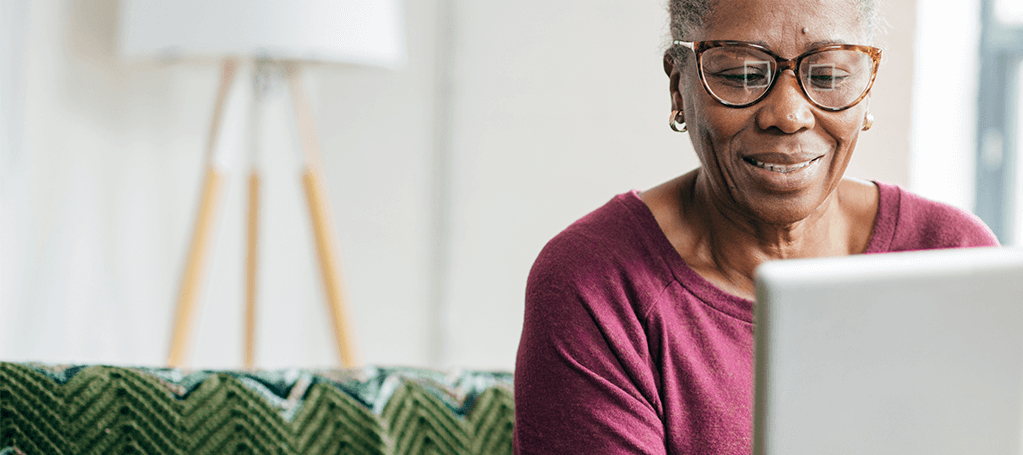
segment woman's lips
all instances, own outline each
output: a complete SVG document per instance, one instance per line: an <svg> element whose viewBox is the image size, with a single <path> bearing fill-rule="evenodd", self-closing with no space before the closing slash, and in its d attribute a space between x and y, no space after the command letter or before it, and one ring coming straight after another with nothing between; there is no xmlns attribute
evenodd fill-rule
<svg viewBox="0 0 1023 455"><path fill-rule="evenodd" d="M806 167L814 163L824 156L818 156L816 158L798 163L792 164L779 164L762 162L748 157L744 157L743 160L748 163L759 168L774 172L782 173L785 174L797 171Z"/></svg>

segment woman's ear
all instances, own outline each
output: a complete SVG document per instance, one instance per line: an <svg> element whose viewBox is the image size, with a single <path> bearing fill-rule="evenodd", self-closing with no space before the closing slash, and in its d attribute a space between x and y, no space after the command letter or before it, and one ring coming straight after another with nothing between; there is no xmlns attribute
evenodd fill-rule
<svg viewBox="0 0 1023 455"><path fill-rule="evenodd" d="M664 71L669 78L669 91L671 102L671 109L674 111L684 112L683 103L683 99L680 91L681 73L681 69L676 63L670 52L665 52L663 60Z"/></svg>

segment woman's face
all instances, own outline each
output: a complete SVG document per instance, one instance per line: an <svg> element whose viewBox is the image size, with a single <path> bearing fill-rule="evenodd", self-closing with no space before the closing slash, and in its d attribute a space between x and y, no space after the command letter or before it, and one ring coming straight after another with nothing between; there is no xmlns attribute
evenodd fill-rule
<svg viewBox="0 0 1023 455"><path fill-rule="evenodd" d="M673 109L682 110L696 151L702 164L701 176L717 206L726 212L749 218L755 222L782 225L805 219L824 203L837 187L851 157L858 134L864 124L869 98L844 111L829 112L816 107L804 95L792 70L783 71L769 93L756 104L742 109L724 106L708 94L701 83L692 51L679 68L666 59L666 68L671 79ZM865 44L867 34L852 0L716 0L714 11L690 37L692 41L731 40L758 42L785 58L793 58L812 48L827 44Z"/></svg>

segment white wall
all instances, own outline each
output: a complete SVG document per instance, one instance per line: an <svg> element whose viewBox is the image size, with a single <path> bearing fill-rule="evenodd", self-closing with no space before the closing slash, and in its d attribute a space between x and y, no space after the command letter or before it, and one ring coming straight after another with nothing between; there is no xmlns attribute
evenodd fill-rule
<svg viewBox="0 0 1023 455"><path fill-rule="evenodd" d="M23 183L4 187L4 233L0 272L0 358L47 361L162 364L166 356L171 317L199 195L203 158L218 78L216 63L123 63L116 58L117 1L70 2L49 0L28 2L24 64L19 68L24 88L24 138L18 166L5 166L3 180ZM407 6L410 59L403 71L338 67L310 67L305 78L314 102L332 203L365 360L399 364L426 364L424 313L429 292L432 113L434 109L433 4L414 1ZM297 167L297 152L287 120L287 105L279 94L268 105L269 125L263 128L268 168L260 290L262 307L258 361L263 366L335 364ZM230 367L241 363L240 331L244 251L242 247L244 169L235 169L226 194L200 314L193 366ZM227 113L237 123L243 116L236 108Z"/></svg>
<svg viewBox="0 0 1023 455"><path fill-rule="evenodd" d="M488 363L511 366L520 330L525 279L532 261L547 240L576 219L618 194L633 188L647 188L697 166L688 138L666 128L670 108L661 60L666 21L660 1L578 0L528 5L517 2L458 2L455 67L453 173L451 269L446 281L451 346L447 360L458 364L492 356ZM490 338L494 343L475 343L470 340Z"/></svg>
<svg viewBox="0 0 1023 455"><path fill-rule="evenodd" d="M325 66L308 68L305 80L313 98L329 190L364 361L372 363L512 369L520 330L524 284L532 260L550 236L620 192L647 188L697 166L688 137L668 130L667 80L661 69L661 47L667 30L662 0L587 0L498 2L486 0L406 0L409 62L401 71ZM122 63L114 55L117 1L23 1L27 8L24 63L14 69L24 86L23 137L15 161L3 159L0 255L0 359L161 365L165 358L173 307L199 191L203 152L217 79L216 64ZM257 359L261 367L330 365L335 363L296 167L297 158L284 99L271 99L262 133L268 171L261 273L261 339ZM240 329L243 269L243 169L232 174L201 312L192 366L229 368L241 365ZM886 37L887 54L900 63L885 66L870 104L879 122L862 139L850 174L902 184L908 183L909 95L912 65L913 1L894 1L898 31ZM19 117L4 112L5 123Z"/></svg>

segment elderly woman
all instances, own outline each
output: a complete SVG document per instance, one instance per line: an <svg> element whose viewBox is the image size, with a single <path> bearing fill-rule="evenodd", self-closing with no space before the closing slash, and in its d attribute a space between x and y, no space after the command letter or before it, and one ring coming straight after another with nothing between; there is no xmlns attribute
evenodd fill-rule
<svg viewBox="0 0 1023 455"><path fill-rule="evenodd" d="M969 213L915 196L895 186L843 177L860 132L870 128L869 93L882 53L870 45L875 26L875 0L670 0L673 44L664 55L664 67L670 81L671 129L689 134L702 166L648 191L624 193L572 225L548 243L534 265L527 285L526 312L515 376L516 453L658 453L747 454L751 453L754 270L766 260L942 248L997 245L990 230Z"/></svg>

